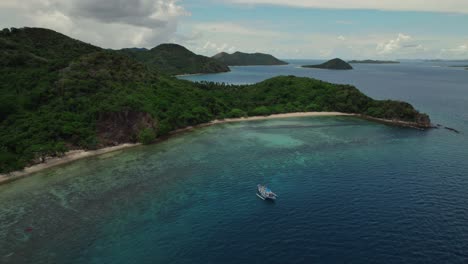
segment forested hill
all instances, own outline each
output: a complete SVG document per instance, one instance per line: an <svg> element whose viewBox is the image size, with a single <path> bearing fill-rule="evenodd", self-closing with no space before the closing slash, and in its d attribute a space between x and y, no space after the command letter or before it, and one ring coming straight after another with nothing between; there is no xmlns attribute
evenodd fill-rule
<svg viewBox="0 0 468 264"><path fill-rule="evenodd" d="M70 38L64 35L48 29L38 28L23 28L19 29L14 28L10 29L3 29L0 33L0 66L25 67L38 66L47 64L50 67L55 67L59 68L67 65L70 61L79 57L84 54L100 51L101 48Z"/></svg>
<svg viewBox="0 0 468 264"><path fill-rule="evenodd" d="M305 65L301 67L308 68L315 68L333 70L352 70L353 68L350 64L338 58L335 58L324 63L316 65Z"/></svg>
<svg viewBox="0 0 468 264"><path fill-rule="evenodd" d="M254 53L250 54L248 53L236 52L232 54L229 54L225 52L221 52L211 57L226 64L232 66L239 66L262 65L285 65L289 63L280 60L269 54L258 53Z"/></svg>
<svg viewBox="0 0 468 264"><path fill-rule="evenodd" d="M221 118L305 111L338 111L412 122L417 126L425 127L430 124L429 118L406 103L393 101L376 101L366 96L354 87L346 85L336 85L312 79L289 76L276 77L257 84L236 86L211 83L194 83L174 78L117 51L105 50L70 38L50 30L25 28L0 31L0 55L3 63L0 69L0 172L7 172L23 168L27 165L43 161L45 157L58 156L71 149L94 149L129 142L150 143L156 138L176 129L195 125Z"/></svg>
<svg viewBox="0 0 468 264"><path fill-rule="evenodd" d="M167 74L173 75L184 74L207 73L213 73L226 72L230 71L229 67L224 63L211 58L195 54L184 47L176 44L162 44L150 50L131 48L133 49L122 49L121 52L147 65Z"/></svg>

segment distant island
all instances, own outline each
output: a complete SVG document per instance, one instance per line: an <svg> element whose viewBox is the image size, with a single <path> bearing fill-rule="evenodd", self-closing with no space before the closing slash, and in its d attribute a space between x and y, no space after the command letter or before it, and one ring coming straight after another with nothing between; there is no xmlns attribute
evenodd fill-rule
<svg viewBox="0 0 468 264"><path fill-rule="evenodd" d="M320 80L290 76L279 76L251 85L235 85L205 82L197 83L178 79L166 74L163 69L153 67L120 51L108 50L85 43L48 29L38 28L11 28L0 31L0 141L0 174L21 169L29 165L41 163L52 157L61 157L69 150L93 150L129 143L139 142L147 144L182 129L223 119L297 112L341 112L395 125L423 128L431 127L429 116L419 112L408 103L389 100L375 100L365 95L354 86L328 83ZM181 58L179 53L170 54L175 50L191 54L180 48L165 45L160 48L167 51L167 65L179 65L180 61L173 61L169 58Z"/></svg>
<svg viewBox="0 0 468 264"><path fill-rule="evenodd" d="M229 54L225 52L221 52L213 56L212 58L224 63L230 66L243 66L266 65L287 65L288 63L284 61L280 60L269 54L259 53L248 53L236 52L232 54Z"/></svg>
<svg viewBox="0 0 468 264"><path fill-rule="evenodd" d="M321 69L340 70L350 70L354 68L348 63L338 58L335 58L324 63L316 65L304 65L301 67L308 68L317 68Z"/></svg>
<svg viewBox="0 0 468 264"><path fill-rule="evenodd" d="M398 64L401 62L397 61L381 60L352 60L348 62L351 64Z"/></svg>
<svg viewBox="0 0 468 264"><path fill-rule="evenodd" d="M468 59L457 59L459 60L453 59L427 59L429 60L424 60L422 61L429 62L468 62Z"/></svg>
<svg viewBox="0 0 468 264"><path fill-rule="evenodd" d="M206 73L212 73L229 72L230 70L228 66L222 62L205 56L195 54L181 45L175 44L162 44L149 50L142 48L129 48L120 50L120 52L150 67L154 67L158 71L171 75Z"/></svg>

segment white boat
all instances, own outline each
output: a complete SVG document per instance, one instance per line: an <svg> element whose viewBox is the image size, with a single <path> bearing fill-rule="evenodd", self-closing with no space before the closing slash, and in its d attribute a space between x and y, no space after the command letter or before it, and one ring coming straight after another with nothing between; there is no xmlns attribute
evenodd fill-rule
<svg viewBox="0 0 468 264"><path fill-rule="evenodd" d="M263 185L258 184L257 187L258 191L257 196L263 200L268 199L272 200L276 200L277 196L276 194L272 192L269 188Z"/></svg>

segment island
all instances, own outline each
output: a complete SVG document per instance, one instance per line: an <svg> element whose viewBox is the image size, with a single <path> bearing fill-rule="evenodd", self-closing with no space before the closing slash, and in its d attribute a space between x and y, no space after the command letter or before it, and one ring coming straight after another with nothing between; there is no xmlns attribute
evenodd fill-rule
<svg viewBox="0 0 468 264"><path fill-rule="evenodd" d="M236 85L206 82L196 83L175 78L118 51L104 49L66 36L48 29L38 28L13 28L0 30L0 93L0 173L15 171L34 164L42 163L53 157L61 157L70 151L95 150L137 142L148 144L177 132L191 127L214 123L218 120L302 112L337 112L395 125L422 128L431 128L430 117L418 111L408 103L389 100L376 100L366 96L352 85L334 84L309 78L290 76L278 76L252 85ZM176 63L169 60L168 64Z"/></svg>
<svg viewBox="0 0 468 264"><path fill-rule="evenodd" d="M181 45L175 44L161 44L149 50L142 48L129 48L120 50L120 52L150 67L154 67L158 71L171 75L193 74L204 73L214 73L229 72L230 70L228 66L222 62L205 56L195 54Z"/></svg>
<svg viewBox="0 0 468 264"><path fill-rule="evenodd" d="M352 60L347 63L354 64L397 64L401 63L399 61L383 60Z"/></svg>
<svg viewBox="0 0 468 264"><path fill-rule="evenodd" d="M331 70L350 70L354 68L348 63L338 58L335 58L324 63L316 65L304 65L301 67L308 68L328 69Z"/></svg>
<svg viewBox="0 0 468 264"><path fill-rule="evenodd" d="M212 58L224 63L230 66L244 66L267 65L287 65L288 63L284 61L280 60L269 54L259 53L248 53L236 52L232 54L229 54L225 52L221 52L213 56Z"/></svg>
<svg viewBox="0 0 468 264"><path fill-rule="evenodd" d="M430 59L428 60L423 60L426 62L459 62L463 63L464 62L468 62L468 59L457 59L459 60L454 59L450 60L451 59Z"/></svg>

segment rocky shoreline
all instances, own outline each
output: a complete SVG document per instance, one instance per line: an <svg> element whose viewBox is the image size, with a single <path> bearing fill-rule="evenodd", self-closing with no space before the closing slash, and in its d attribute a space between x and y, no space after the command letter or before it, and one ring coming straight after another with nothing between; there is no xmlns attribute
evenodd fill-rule
<svg viewBox="0 0 468 264"><path fill-rule="evenodd" d="M433 128L437 127L430 123L430 121L426 122L413 122L403 121L395 119L387 119L379 118L363 115L356 115L359 117L367 120L385 124L390 125L402 127L414 128L415 129L424 130Z"/></svg>

